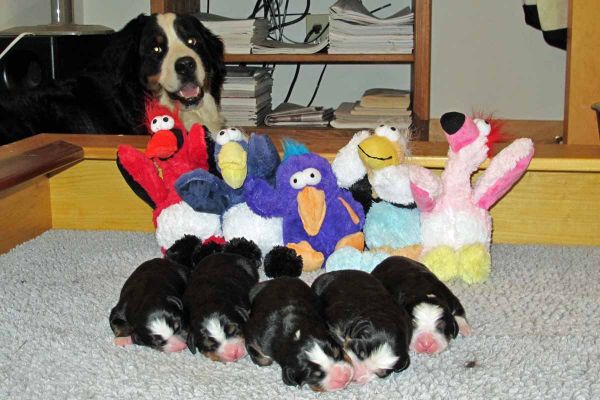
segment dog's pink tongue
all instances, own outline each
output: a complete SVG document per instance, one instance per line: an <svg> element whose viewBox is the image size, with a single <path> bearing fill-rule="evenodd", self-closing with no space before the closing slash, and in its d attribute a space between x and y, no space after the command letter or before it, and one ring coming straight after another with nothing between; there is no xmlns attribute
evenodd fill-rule
<svg viewBox="0 0 600 400"><path fill-rule="evenodd" d="M198 96L199 92L199 88L198 85L190 83L186 83L181 89L179 93L181 97L188 98L192 98Z"/></svg>

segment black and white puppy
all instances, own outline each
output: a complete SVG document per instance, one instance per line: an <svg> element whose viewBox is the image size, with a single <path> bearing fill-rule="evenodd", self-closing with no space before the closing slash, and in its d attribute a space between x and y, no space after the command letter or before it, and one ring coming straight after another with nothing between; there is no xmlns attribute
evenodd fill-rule
<svg viewBox="0 0 600 400"><path fill-rule="evenodd" d="M115 335L114 344L122 346L133 344L147 346L160 351L169 352L181 351L186 348L186 342L180 335L182 326L183 306L181 298L184 292L188 279L189 271L187 267L167 259L155 258L141 264L130 276L126 281L121 291L119 301L111 311L109 319L111 328Z"/></svg>
<svg viewBox="0 0 600 400"><path fill-rule="evenodd" d="M398 305L380 282L368 273L355 270L333 271L322 275L314 281L312 288L322 301L325 317L331 330L343 344L346 352L351 358L354 369L354 380L363 385L376 377L385 378L393 372L399 372L407 368L410 363L408 348L411 333L410 319L405 310Z"/></svg>
<svg viewBox="0 0 600 400"><path fill-rule="evenodd" d="M398 256L394 256L386 259L382 262L372 271L372 275L383 283L393 297L412 316L413 332L410 348L418 353L436 354L446 349L450 340L459 334L470 335L471 329L466 318L465 311L459 300L444 283L439 280L426 266L409 258Z"/></svg>
<svg viewBox="0 0 600 400"><path fill-rule="evenodd" d="M283 383L292 386L300 386L307 384L313 391L330 391L342 389L351 382L353 375L352 366L347 361L341 346L330 333L321 313L319 299L307 284L298 278L286 277L280 277L258 284L251 292L250 297L252 304L250 318L245 327L246 346L253 362L260 366L268 366L274 361L281 366Z"/></svg>
<svg viewBox="0 0 600 400"><path fill-rule="evenodd" d="M206 256L206 248L197 250L205 253L203 258L193 257L195 265L183 297L185 327L188 331L187 344L191 352L195 354L197 349L206 356L214 361L233 362L245 356L246 352L243 333L243 327L248 318L250 307L249 292L258 281L258 268L261 262L261 251L253 242L244 239L233 239L219 251L218 246L209 245L215 252Z"/></svg>

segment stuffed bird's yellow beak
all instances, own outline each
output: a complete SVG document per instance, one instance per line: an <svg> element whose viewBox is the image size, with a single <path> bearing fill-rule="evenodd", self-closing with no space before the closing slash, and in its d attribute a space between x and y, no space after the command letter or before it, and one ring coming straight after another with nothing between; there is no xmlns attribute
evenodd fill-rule
<svg viewBox="0 0 600 400"><path fill-rule="evenodd" d="M324 220L326 213L326 207L325 192L314 187L310 186L306 186L297 194L298 212L302 221L305 231L311 236L316 236L319 232Z"/></svg>
<svg viewBox="0 0 600 400"><path fill-rule="evenodd" d="M241 188L247 176L247 154L243 147L238 142L229 142L222 146L217 158L217 162L223 178L226 183L231 187L235 189Z"/></svg>
<svg viewBox="0 0 600 400"><path fill-rule="evenodd" d="M362 141L358 147L359 157L366 166L371 169L379 169L393 165L397 165L402 162L403 152L399 149L400 146L383 136L373 135Z"/></svg>

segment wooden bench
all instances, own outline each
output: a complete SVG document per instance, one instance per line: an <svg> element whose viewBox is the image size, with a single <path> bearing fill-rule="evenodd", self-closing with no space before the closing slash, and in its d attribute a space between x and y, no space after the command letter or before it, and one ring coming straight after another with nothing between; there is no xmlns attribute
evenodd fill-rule
<svg viewBox="0 0 600 400"><path fill-rule="evenodd" d="M0 148L0 254L50 229L115 230L152 231L151 209L130 190L117 169L115 158L117 145L125 142L143 150L148 138L143 136L76 135L41 134ZM493 241L497 243L531 243L573 245L600 245L600 146L580 145L536 144L536 154L523 178L492 210L494 221ZM447 143L413 142L411 160L426 167L441 171L446 160ZM309 139L295 136L311 148L331 160L339 149L349 140L348 132L343 131L313 136ZM279 147L282 136L294 138L294 132L269 133Z"/></svg>

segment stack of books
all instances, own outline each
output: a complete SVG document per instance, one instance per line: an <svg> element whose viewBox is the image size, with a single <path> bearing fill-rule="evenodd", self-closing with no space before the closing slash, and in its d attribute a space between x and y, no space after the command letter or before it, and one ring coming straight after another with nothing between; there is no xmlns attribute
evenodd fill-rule
<svg viewBox="0 0 600 400"><path fill-rule="evenodd" d="M410 92L401 90L382 88L375 88L365 91L360 100L356 102L344 102L335 110L335 120L331 121L331 126L339 128L371 129L383 123L395 125L400 128L408 128L412 123L410 107Z"/></svg>
<svg viewBox="0 0 600 400"><path fill-rule="evenodd" d="M268 24L265 19L258 18L254 19L234 19L212 14L203 13L199 13L195 15L202 23L207 28L213 33L221 38L225 46L225 52L228 54L250 54L254 44L265 40L268 33Z"/></svg>
<svg viewBox="0 0 600 400"><path fill-rule="evenodd" d="M326 127L329 125L329 121L333 118L333 108L326 108L319 106L306 107L291 103L283 103L265 117L265 124L268 126L299 126L322 127Z"/></svg>
<svg viewBox="0 0 600 400"><path fill-rule="evenodd" d="M257 126L263 123L267 113L271 111L271 91L273 82L270 69L257 67L246 67L228 66L221 99L221 110L226 122L230 126Z"/></svg>
<svg viewBox="0 0 600 400"><path fill-rule="evenodd" d="M329 53L338 54L390 53L411 54L414 47L414 14L408 6L388 18L379 18L370 13L363 5L360 0L339 0L330 8L329 23Z"/></svg>

